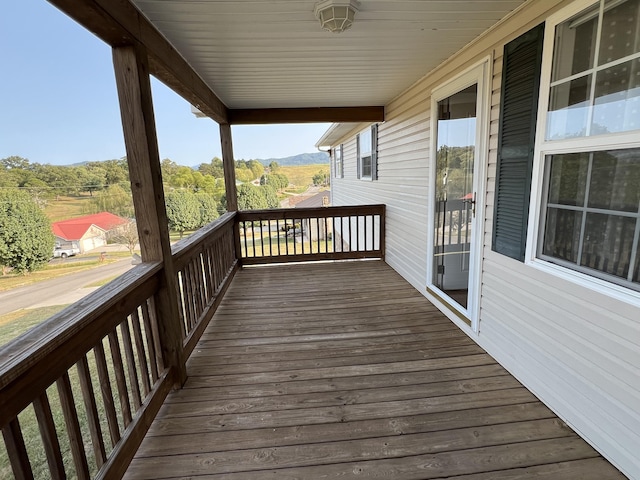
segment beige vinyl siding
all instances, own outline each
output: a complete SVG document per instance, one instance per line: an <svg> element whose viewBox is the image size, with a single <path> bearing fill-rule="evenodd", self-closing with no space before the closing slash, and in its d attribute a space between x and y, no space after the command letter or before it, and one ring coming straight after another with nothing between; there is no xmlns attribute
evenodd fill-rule
<svg viewBox="0 0 640 480"><path fill-rule="evenodd" d="M430 146L430 93L432 89L453 78L456 73L491 54L492 66L488 164L485 169L486 181L479 333L473 338L581 435L630 478L640 479L640 316L640 308L637 303L610 296L530 265L524 264L491 251L503 50L505 44L541 22L551 13L572 2L568 1L532 0L514 16L451 59L386 106L386 121L379 125L378 180L373 182L356 179L355 134L365 126L345 137L345 178L336 180L332 186L335 205L378 203L387 204L386 261L424 295L426 282Z"/></svg>

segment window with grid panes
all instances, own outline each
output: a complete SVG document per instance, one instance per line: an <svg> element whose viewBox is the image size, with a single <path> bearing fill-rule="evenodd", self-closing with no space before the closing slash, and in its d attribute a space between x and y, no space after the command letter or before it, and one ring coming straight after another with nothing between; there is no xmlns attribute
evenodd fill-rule
<svg viewBox="0 0 640 480"><path fill-rule="evenodd" d="M640 140L640 0L603 0L588 7L555 27L555 32L544 145L544 199L538 257L640 291L640 146L634 146L634 139Z"/></svg>

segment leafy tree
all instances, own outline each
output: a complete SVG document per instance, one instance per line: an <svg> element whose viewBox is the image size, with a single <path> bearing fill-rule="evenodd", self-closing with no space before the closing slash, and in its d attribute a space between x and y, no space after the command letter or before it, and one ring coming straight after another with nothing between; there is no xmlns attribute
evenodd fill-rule
<svg viewBox="0 0 640 480"><path fill-rule="evenodd" d="M10 267L21 273L27 273L42 267L51 258L55 241L50 222L44 213L31 198L28 193L15 190L0 191L0 265Z"/></svg>
<svg viewBox="0 0 640 480"><path fill-rule="evenodd" d="M252 181L254 179L260 178L263 175L265 170L263 165L257 160L250 160L247 162L247 166L251 171L253 175Z"/></svg>
<svg viewBox="0 0 640 480"><path fill-rule="evenodd" d="M253 173L250 169L246 167L246 163L242 160L243 163L236 167L235 172L236 179L241 182L246 182L244 183L251 182L255 178Z"/></svg>
<svg viewBox="0 0 640 480"><path fill-rule="evenodd" d="M10 156L0 160L0 164L4 170L16 169L27 169L29 166L29 160L22 157L16 156Z"/></svg>
<svg viewBox="0 0 640 480"><path fill-rule="evenodd" d="M136 221L132 219L125 224L118 227L110 232L109 239L117 243L125 244L132 255L139 241L137 226Z"/></svg>
<svg viewBox="0 0 640 480"><path fill-rule="evenodd" d="M286 175L277 173L273 173L266 175L261 176L261 185L269 185L273 187L277 191L283 190L289 185L289 181Z"/></svg>
<svg viewBox="0 0 640 480"><path fill-rule="evenodd" d="M175 175L179 167L176 163L168 158L166 158L161 161L161 170L162 174L163 182L170 183L170 178Z"/></svg>
<svg viewBox="0 0 640 480"><path fill-rule="evenodd" d="M91 175L87 180L82 189L89 192L92 197L94 192L102 189L104 185L104 180L101 176L95 175Z"/></svg>
<svg viewBox="0 0 640 480"><path fill-rule="evenodd" d="M280 167L280 165L276 162L278 161L272 161L271 163L270 161L269 168L270 172L275 173Z"/></svg>
<svg viewBox="0 0 640 480"><path fill-rule="evenodd" d="M267 208L279 208L279 203L277 193L274 187L269 185L264 186L260 187L262 189L264 197L267 204Z"/></svg>
<svg viewBox="0 0 640 480"><path fill-rule="evenodd" d="M200 218L199 227L206 225L210 223L214 220L219 217L218 209L218 205L214 197L208 193L202 192L198 192L195 196L199 206Z"/></svg>
<svg viewBox="0 0 640 480"><path fill-rule="evenodd" d="M329 174L327 171L321 170L313 176L312 180L314 185L327 185L329 182Z"/></svg>
<svg viewBox="0 0 640 480"><path fill-rule="evenodd" d="M209 165L204 163L198 167L198 171L204 175L210 175L215 178L224 178L224 174L223 163L222 159L218 158L219 157L214 157Z"/></svg>
<svg viewBox="0 0 640 480"><path fill-rule="evenodd" d="M165 199L166 205L169 228L174 231L179 232L181 239L185 230L192 230L200 227L200 206L195 195L191 192L183 190L178 190L168 194Z"/></svg>
<svg viewBox="0 0 640 480"><path fill-rule="evenodd" d="M119 185L112 185L97 193L95 197L91 200L93 213L97 213L105 211L127 218L132 218L134 214L132 194Z"/></svg>
<svg viewBox="0 0 640 480"><path fill-rule="evenodd" d="M179 166L173 175L169 177L169 184L175 188L180 189L188 189L193 190L196 185L196 179L194 176L194 170L189 167L183 166Z"/></svg>
<svg viewBox="0 0 640 480"><path fill-rule="evenodd" d="M268 207L267 201L262 189L264 187L257 187L251 184L243 184L237 187L237 192L238 210L256 210L269 208Z"/></svg>

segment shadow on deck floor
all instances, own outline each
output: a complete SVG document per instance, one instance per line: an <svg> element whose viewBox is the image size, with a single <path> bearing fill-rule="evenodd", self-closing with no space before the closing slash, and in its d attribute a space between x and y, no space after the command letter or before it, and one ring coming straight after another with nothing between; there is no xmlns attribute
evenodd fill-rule
<svg viewBox="0 0 640 480"><path fill-rule="evenodd" d="M188 478L241 480L262 479L359 479L363 478L499 480L528 478L598 480L625 478L386 264L379 261L265 266L240 270L188 363L189 378L184 389L170 394L126 474L128 479Z"/></svg>

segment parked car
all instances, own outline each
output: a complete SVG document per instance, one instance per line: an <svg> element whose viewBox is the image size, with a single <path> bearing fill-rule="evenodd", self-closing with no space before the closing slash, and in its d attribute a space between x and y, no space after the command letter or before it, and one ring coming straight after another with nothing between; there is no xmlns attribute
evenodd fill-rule
<svg viewBox="0 0 640 480"><path fill-rule="evenodd" d="M53 251L53 258L66 258L70 256L74 256L80 253L79 248L75 247L66 247L56 246Z"/></svg>

